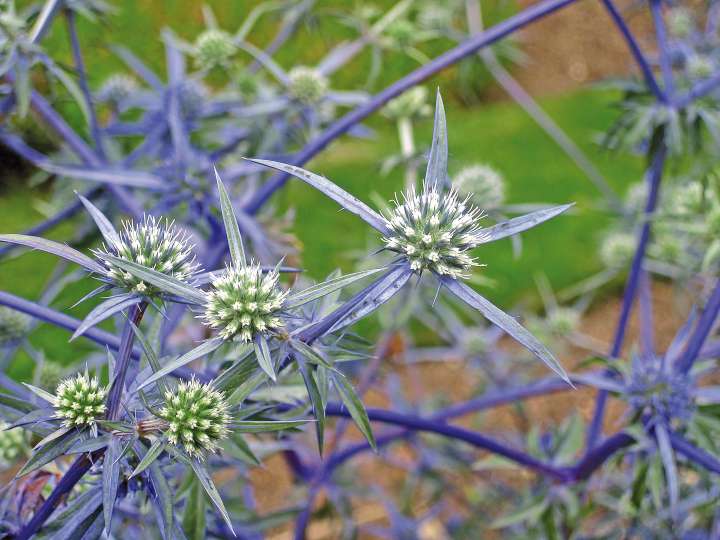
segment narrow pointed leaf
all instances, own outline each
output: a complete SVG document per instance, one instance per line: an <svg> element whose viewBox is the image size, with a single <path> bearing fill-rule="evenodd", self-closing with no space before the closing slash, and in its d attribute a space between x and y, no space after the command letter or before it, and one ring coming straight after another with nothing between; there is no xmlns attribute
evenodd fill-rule
<svg viewBox="0 0 720 540"><path fill-rule="evenodd" d="M164 438L157 438L154 442L130 476L130 478L134 477L141 473L155 462L155 461L164 450L167 443Z"/></svg>
<svg viewBox="0 0 720 540"><path fill-rule="evenodd" d="M112 224L107 218L95 205L82 195L78 195L80 200L98 227L103 237L110 246L117 246L121 245L120 236Z"/></svg>
<svg viewBox="0 0 720 540"><path fill-rule="evenodd" d="M221 337L216 337L207 341L176 359L168 363L138 386L138 391L155 382L179 368L191 362L209 354L217 349L225 342Z"/></svg>
<svg viewBox="0 0 720 540"><path fill-rule="evenodd" d="M448 185L448 141L445 111L439 88L436 95L436 103L432 141L424 182L423 181L424 189L428 189L434 185L440 187Z"/></svg>
<svg viewBox="0 0 720 540"><path fill-rule="evenodd" d="M303 360L299 358L298 363L299 369L305 384L316 421L316 435L319 453L322 457L324 447L325 411L325 407L318 387L314 378Z"/></svg>
<svg viewBox="0 0 720 540"><path fill-rule="evenodd" d="M381 215L353 196L329 180L321 176L295 166L268 160L256 159L248 159L248 161L276 169L294 176L314 187L339 204L344 208L360 217L373 227L383 234L388 234L390 233Z"/></svg>
<svg viewBox="0 0 720 540"><path fill-rule="evenodd" d="M122 295L105 300L96 306L85 318L70 338L70 342L82 335L89 329L95 326L101 322L131 306L135 305L141 302L143 299L135 296Z"/></svg>
<svg viewBox="0 0 720 540"><path fill-rule="evenodd" d="M242 239L233 206L225 187L220 178L217 169L214 169L219 194L221 211L226 232L229 249L233 263L237 267L245 267L246 261Z"/></svg>
<svg viewBox="0 0 720 540"><path fill-rule="evenodd" d="M308 422L308 420L267 421L254 421L247 420L243 421L233 421L230 428L242 433L261 433L277 431L300 427Z"/></svg>
<svg viewBox="0 0 720 540"><path fill-rule="evenodd" d="M42 467L62 455L66 454L68 451L83 434L78 431L71 431L67 430L58 437L35 449L28 460L16 475L18 477L23 476Z"/></svg>
<svg viewBox="0 0 720 540"><path fill-rule="evenodd" d="M199 479L195 479L191 485L183 516L182 524L186 534L190 540L204 540L206 537L206 504L204 495L204 491Z"/></svg>
<svg viewBox="0 0 720 540"><path fill-rule="evenodd" d="M288 309L297 307L325 296L346 287L359 280L384 270L381 268L357 272L337 277L290 295L285 300L284 307Z"/></svg>
<svg viewBox="0 0 720 540"><path fill-rule="evenodd" d="M105 274L104 268L99 263L76 250L64 244L38 237L30 236L19 234L5 234L0 236L0 242L5 242L17 245L21 245L56 255L69 261L76 263L85 268L93 272L100 274Z"/></svg>
<svg viewBox="0 0 720 540"><path fill-rule="evenodd" d="M257 335L254 343L255 353L258 363L263 371L274 381L276 381L276 376L273 362L266 339L261 335Z"/></svg>
<svg viewBox="0 0 720 540"><path fill-rule="evenodd" d="M203 304L205 301L205 295L201 290L170 276L152 269L143 266L133 262L127 261L111 255L103 255L103 257L115 265L128 272L132 275L158 288L167 293L175 295L197 304Z"/></svg>
<svg viewBox="0 0 720 540"><path fill-rule="evenodd" d="M478 243L481 244L492 242L506 237L514 235L532 228L564 212L573 206L574 203L549 208L540 210L521 216L509 220L488 228L482 229L479 234Z"/></svg>
<svg viewBox="0 0 720 540"><path fill-rule="evenodd" d="M565 370L549 350L511 316L500 309L465 284L451 278L438 276L438 278L445 287L467 304L481 312L484 317L502 329L531 352L568 383L572 385Z"/></svg>
<svg viewBox="0 0 720 540"><path fill-rule="evenodd" d="M113 437L108 444L104 459L102 470L103 515L104 515L105 530L108 534L111 529L111 522L119 485L120 461L122 450L119 437Z"/></svg>
<svg viewBox="0 0 720 540"><path fill-rule="evenodd" d="M655 428L655 434L658 446L660 457L664 468L670 501L670 507L673 514L676 512L679 499L679 495L678 474L673 451L668 433L664 425L658 424Z"/></svg>
<svg viewBox="0 0 720 540"><path fill-rule="evenodd" d="M197 477L205 491L221 515L227 525L235 535L233 526L229 516L219 493L212 480L208 470L205 465L196 460L192 460L191 463L193 469Z"/></svg>
<svg viewBox="0 0 720 540"><path fill-rule="evenodd" d="M308 362L325 366L325 367L332 368L332 364L322 357L319 352L312 347L299 340L290 340L289 343L291 348L302 355Z"/></svg>
<svg viewBox="0 0 720 540"><path fill-rule="evenodd" d="M44 400L51 404L55 404L55 396L44 390L27 383L21 383L26 387L35 394Z"/></svg>
<svg viewBox="0 0 720 540"><path fill-rule="evenodd" d="M341 373L334 371L329 374L337 391L343 403L348 410L358 428L363 434L373 449L377 450L375 439L372 430L369 418L363 404L352 386Z"/></svg>

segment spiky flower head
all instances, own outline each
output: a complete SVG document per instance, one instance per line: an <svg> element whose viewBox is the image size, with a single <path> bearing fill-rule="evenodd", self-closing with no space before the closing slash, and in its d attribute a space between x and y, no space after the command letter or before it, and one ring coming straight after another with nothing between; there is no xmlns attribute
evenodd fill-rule
<svg viewBox="0 0 720 540"><path fill-rule="evenodd" d="M233 37L226 31L219 29L207 29L198 36L194 44L194 52L197 65L203 68L210 68L226 64L236 51L236 47L233 41Z"/></svg>
<svg viewBox="0 0 720 540"><path fill-rule="evenodd" d="M30 321L28 316L20 312L4 306L0 306L0 346L8 345L18 341L25 336L29 329Z"/></svg>
<svg viewBox="0 0 720 540"><path fill-rule="evenodd" d="M96 377L90 377L86 372L73 377L67 378L60 382L55 393L55 401L56 417L62 419L65 427L96 427L96 421L105 414L105 399L107 392L106 388L101 385Z"/></svg>
<svg viewBox="0 0 720 540"><path fill-rule="evenodd" d="M226 340L235 339L250 343L256 335L280 328L283 324L279 314L287 294L277 286L279 275L274 271L264 273L259 265L250 265L244 266L231 266L212 281L212 288L208 291L203 319L208 326L219 329L219 335Z"/></svg>
<svg viewBox="0 0 720 540"><path fill-rule="evenodd" d="M675 7L669 11L667 18L667 22L670 33L675 37L682 38L688 36L692 31L694 27L694 20L692 14L688 9L681 7Z"/></svg>
<svg viewBox="0 0 720 540"><path fill-rule="evenodd" d="M415 118L428 115L431 111L431 109L427 102L428 92L426 88L421 86L415 86L388 102L383 109L383 113L388 117L395 120L403 118Z"/></svg>
<svg viewBox="0 0 720 540"><path fill-rule="evenodd" d="M493 209L499 207L504 203L506 195L506 187L504 177L495 169L489 165L481 164L474 164L463 168L454 176L453 183L459 192L464 195L470 195L473 201L485 209Z"/></svg>
<svg viewBox="0 0 720 540"><path fill-rule="evenodd" d="M413 187L403 195L403 202L394 199L395 207L384 220L391 233L382 238L388 249L403 255L410 263L411 268L416 271L429 270L455 278L467 277L471 268L478 265L474 259L466 253L477 246L482 239L481 229L478 224L483 212L468 203L469 196L462 200L454 188L444 193L435 185L431 185L418 195Z"/></svg>
<svg viewBox="0 0 720 540"><path fill-rule="evenodd" d="M18 458L27 453L28 447L28 441L25 431L19 427L8 429L8 424L4 422L0 421L0 467L6 467L15 462Z"/></svg>
<svg viewBox="0 0 720 540"><path fill-rule="evenodd" d="M695 181L674 185L672 191L667 203L667 211L674 214L687 215L693 215L702 213L706 210L706 206L710 193L701 182Z"/></svg>
<svg viewBox="0 0 720 540"><path fill-rule="evenodd" d="M119 237L121 242L104 246L95 253L104 263L107 269L107 275L118 287L148 296L160 294L158 289L118 267L104 256L109 254L124 260L130 261L163 273L185 282L190 281L198 268L188 236L165 219L147 215L140 222L124 221Z"/></svg>
<svg viewBox="0 0 720 540"><path fill-rule="evenodd" d="M659 224L660 226L656 227L653 243L650 248L652 255L658 259L669 263L688 262L684 256L685 252L683 242L678 236L674 227L670 227L665 224Z"/></svg>
<svg viewBox="0 0 720 540"><path fill-rule="evenodd" d="M62 368L57 363L45 361L39 367L40 372L37 374L38 386L43 389L48 390L56 388L62 377Z"/></svg>
<svg viewBox="0 0 720 540"><path fill-rule="evenodd" d="M216 452L219 442L227 437L229 432L228 427L231 421L228 411L229 407L222 392L215 389L209 384L201 384L196 379L180 383L175 391L167 390L164 395L165 404L159 412L159 416L168 424L165 434L170 443L183 448L189 456L202 459L207 452Z"/></svg>
<svg viewBox="0 0 720 540"><path fill-rule="evenodd" d="M306 105L311 105L320 101L325 95L329 88L329 82L327 78L317 70L311 67L305 66L295 66L288 74L288 91L293 98L300 103Z"/></svg>
<svg viewBox="0 0 720 540"><path fill-rule="evenodd" d="M669 422L673 420L687 420L692 416L695 407L692 396L693 386L692 378L688 375L664 368L662 359L656 358L643 358L637 357L633 359L631 377L627 389L628 402L635 411L644 415L648 415L653 422L660 421Z"/></svg>
<svg viewBox="0 0 720 540"><path fill-rule="evenodd" d="M117 105L129 97L132 93L136 91L138 86L136 80L132 77L123 73L117 73L108 77L101 86L97 94L98 99L103 102Z"/></svg>
<svg viewBox="0 0 720 540"><path fill-rule="evenodd" d="M711 57L701 54L693 54L687 58L686 63L687 72L690 77L694 79L701 79L710 77L715 72L715 67Z"/></svg>
<svg viewBox="0 0 720 540"><path fill-rule="evenodd" d="M579 325L580 319L580 314L576 309L565 307L558 307L558 308L551 310L546 318L550 331L557 335L566 335L575 331Z"/></svg>
<svg viewBox="0 0 720 540"><path fill-rule="evenodd" d="M632 234L620 231L610 233L604 238L600 247L599 255L601 260L605 266L612 269L621 268L627 265L632 258L635 250L635 239Z"/></svg>

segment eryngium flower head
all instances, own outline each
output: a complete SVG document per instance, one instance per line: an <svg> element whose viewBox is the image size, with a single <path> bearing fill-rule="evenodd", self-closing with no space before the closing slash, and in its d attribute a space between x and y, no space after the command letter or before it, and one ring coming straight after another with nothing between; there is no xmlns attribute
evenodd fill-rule
<svg viewBox="0 0 720 540"><path fill-rule="evenodd" d="M288 91L293 98L302 104L307 105L315 104L323 98L329 89L329 83L327 78L314 68L303 66L297 66L288 73Z"/></svg>
<svg viewBox="0 0 720 540"><path fill-rule="evenodd" d="M564 307L558 307L550 312L546 318L550 331L558 335L565 335L574 332L578 327L580 320L580 314L576 309Z"/></svg>
<svg viewBox="0 0 720 540"><path fill-rule="evenodd" d="M688 9L681 7L675 7L668 12L667 22L670 33L675 37L682 38L688 36L694 27L694 22L692 14Z"/></svg>
<svg viewBox="0 0 720 540"><path fill-rule="evenodd" d="M227 437L229 432L228 427L231 420L228 410L228 405L223 394L215 389L209 384L202 384L194 380L181 382L175 391L165 391L165 405L159 412L159 417L166 421L168 425L165 433L170 443L183 448L188 455L202 459L206 452L215 452L218 447L218 442Z"/></svg>
<svg viewBox="0 0 720 540"><path fill-rule="evenodd" d="M671 370L663 369L661 358L646 359L634 358L632 366L632 375L627 388L628 402L635 411L651 416L652 421L688 420L694 412L694 403L692 397L693 384L691 376Z"/></svg>
<svg viewBox="0 0 720 540"><path fill-rule="evenodd" d="M715 69L712 59L709 56L701 54L694 54L687 58L686 63L687 72L690 77L694 79L701 79L710 77L714 73Z"/></svg>
<svg viewBox="0 0 720 540"><path fill-rule="evenodd" d="M469 196L462 200L454 189L443 192L436 186L431 186L418 195L414 188L403 194L404 202L394 201L395 207L384 221L391 232L383 238L387 248L406 257L412 269L418 272L426 269L455 278L467 277L471 267L479 265L466 253L477 246L483 237L478 223L483 213L477 208L468 204Z"/></svg>
<svg viewBox="0 0 720 540"><path fill-rule="evenodd" d="M122 73L118 73L110 76L106 79L98 91L97 96L100 101L116 105L129 97L137 88L137 83L135 79L128 75Z"/></svg>
<svg viewBox="0 0 720 540"><path fill-rule="evenodd" d="M505 181L502 175L492 167L482 164L476 164L465 167L458 172L453 179L453 183L459 192L464 195L471 195L472 201L486 209L491 209L499 207L504 203L506 194Z"/></svg>
<svg viewBox="0 0 720 540"><path fill-rule="evenodd" d="M426 88L421 86L415 86L387 103L383 109L383 113L388 117L395 120L403 118L414 118L424 116L429 114L431 110L427 102L428 93Z"/></svg>
<svg viewBox="0 0 720 540"><path fill-rule="evenodd" d="M621 232L613 232L605 237L601 244L599 254L601 260L605 266L612 269L621 268L628 265L633 256L636 245L636 241L632 234Z"/></svg>
<svg viewBox="0 0 720 540"><path fill-rule="evenodd" d="M263 273L260 265L249 265L242 267L230 267L212 281L212 288L208 291L203 319L208 326L219 329L219 335L226 340L237 338L248 343L258 334L268 332L280 327L284 324L278 315L287 293L277 287L278 274L274 272Z"/></svg>
<svg viewBox="0 0 720 540"><path fill-rule="evenodd" d="M8 425L4 422L0 421L0 466L6 467L10 465L19 457L27 452L27 438L23 429L19 428L7 429Z"/></svg>
<svg viewBox="0 0 720 540"><path fill-rule="evenodd" d="M0 346L9 345L23 338L26 334L29 328L30 320L28 316L20 312L4 306L0 306Z"/></svg>
<svg viewBox="0 0 720 540"><path fill-rule="evenodd" d="M106 246L95 253L103 260L106 253L116 257L142 265L173 277L181 281L187 282L191 279L197 268L194 255L188 237L176 228L173 223L161 218L146 215L142 222L124 221L119 244ZM110 261L104 260L108 277L119 287L148 296L158 294L159 290L120 268Z"/></svg>
<svg viewBox="0 0 720 540"><path fill-rule="evenodd" d="M208 29L199 35L194 44L194 50L197 64L204 68L209 68L225 64L232 56L236 51L236 47L230 34L225 31L218 29Z"/></svg>
<svg viewBox="0 0 720 540"><path fill-rule="evenodd" d="M94 426L97 420L105 414L105 406L106 388L101 386L96 377L90 377L86 373L65 379L58 385L55 398L56 417L62 419L65 426L74 427Z"/></svg>

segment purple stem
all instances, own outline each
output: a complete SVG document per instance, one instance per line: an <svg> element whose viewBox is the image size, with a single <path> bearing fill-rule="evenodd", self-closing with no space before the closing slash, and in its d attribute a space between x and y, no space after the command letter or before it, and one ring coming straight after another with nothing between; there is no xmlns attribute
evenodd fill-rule
<svg viewBox="0 0 720 540"><path fill-rule="evenodd" d="M107 416L109 420L117 420L120 409L121 399L125 384L127 373L132 357L132 352L135 335L131 323L138 327L147 307L148 303L144 301L130 307L126 322L123 328L114 370L112 384L109 391L107 401Z"/></svg>
<svg viewBox="0 0 720 540"><path fill-rule="evenodd" d="M703 97L716 89L720 84L720 71L711 77L707 78L693 86L687 93L676 100L676 108L681 109L687 106L694 101Z"/></svg>
<svg viewBox="0 0 720 540"><path fill-rule="evenodd" d="M667 97L658 84L648 61L638 44L633 34L626 24L619 11L612 0L603 0L603 3L620 31L625 39L629 48L641 71L644 79L649 88L660 102L667 103Z"/></svg>
<svg viewBox="0 0 720 540"><path fill-rule="evenodd" d="M669 102L673 103L675 91L672 70L672 65L667 38L665 25L662 13L662 6L660 0L651 0L650 6L654 23L662 75L666 94Z"/></svg>
<svg viewBox="0 0 720 540"><path fill-rule="evenodd" d="M676 366L677 371L683 373L688 373L697 359L704 343L707 337L713 329L714 325L720 311L720 280L718 280L708 301L702 313L682 355L678 359Z"/></svg>
<svg viewBox="0 0 720 540"><path fill-rule="evenodd" d="M381 107L388 101L414 86L421 83L442 70L513 32L553 12L574 2L576 0L543 0L472 38L441 55L383 90L366 103L357 107L334 123L317 138L309 143L293 160L292 164L300 166L306 163L335 139L346 132ZM255 213L271 196L275 191L284 185L289 178L288 174L283 173L274 176L259 189L245 207L246 212Z"/></svg>
<svg viewBox="0 0 720 540"><path fill-rule="evenodd" d="M667 151L665 145L661 143L652 158L648 180L650 187L645 208L645 218L639 235L638 242L624 294L620 317L611 349L609 353L610 358L616 358L620 355L640 278L642 266L650 236L651 222L650 218L656 207ZM608 396L607 391L599 389L594 415L588 430L587 439L587 445L588 451L592 449L602 430L605 409Z"/></svg>
<svg viewBox="0 0 720 540"><path fill-rule="evenodd" d="M720 462L717 458L706 451L697 447L688 441L681 435L669 430L668 433L671 445L678 453L683 455L692 462L700 465L710 471L715 473L720 474Z"/></svg>
<svg viewBox="0 0 720 540"><path fill-rule="evenodd" d="M573 481L581 481L586 479L608 459L614 452L630 445L636 440L633 437L623 432L621 432L609 437L601 444L588 451L572 469Z"/></svg>

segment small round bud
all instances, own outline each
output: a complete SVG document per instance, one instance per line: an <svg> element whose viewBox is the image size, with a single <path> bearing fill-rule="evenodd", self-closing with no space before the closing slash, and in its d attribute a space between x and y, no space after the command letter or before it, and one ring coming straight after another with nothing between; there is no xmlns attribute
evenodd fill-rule
<svg viewBox="0 0 720 540"><path fill-rule="evenodd" d="M226 340L237 339L246 342L252 341L256 335L266 333L284 326L279 314L287 294L277 286L279 276L275 271L264 273L258 264L241 267L230 267L213 280L211 289L207 293L207 297L203 319L208 326L219 330L219 335Z"/></svg>
<svg viewBox="0 0 720 540"><path fill-rule="evenodd" d="M158 271L185 282L189 282L198 268L188 236L176 228L173 223L161 218L146 215L142 222L124 221L119 244L105 246L94 253L103 261L107 271L106 276L117 286L131 292L139 293L146 296L151 296L161 294L158 289L125 271L105 258L108 254Z"/></svg>
<svg viewBox="0 0 720 540"><path fill-rule="evenodd" d="M236 53L236 47L230 34L220 29L208 29L201 33L197 38L194 45L194 52L197 65L203 68L210 68L227 64L228 60Z"/></svg>
<svg viewBox="0 0 720 540"><path fill-rule="evenodd" d="M233 72L232 81L241 96L246 100L251 100L256 97L259 91L260 84L256 75L248 71L245 66L240 66Z"/></svg>
<svg viewBox="0 0 720 540"><path fill-rule="evenodd" d="M668 28L671 35L678 38L683 38L688 36L694 28L694 21L691 12L685 8L679 7L675 7L668 12L667 19Z"/></svg>
<svg viewBox="0 0 720 540"><path fill-rule="evenodd" d="M474 203L485 209L494 209L500 207L505 202L506 192L506 185L503 176L493 168L487 165L481 164L466 166L458 172L454 178L453 183L457 189L461 194L470 196Z"/></svg>
<svg viewBox="0 0 720 540"><path fill-rule="evenodd" d="M26 434L23 429L18 427L7 430L8 424L0 420L0 467L6 468L11 465L20 457L28 453L28 443Z"/></svg>
<svg viewBox="0 0 720 540"><path fill-rule="evenodd" d="M219 442L228 437L231 418L228 412L229 407L225 399L224 394L216 390L209 384L202 384L194 380L180 382L175 392L167 391L165 395L165 403L158 415L168 424L164 432L170 443L185 450L189 456L203 459L205 454L217 451Z"/></svg>
<svg viewBox="0 0 720 540"><path fill-rule="evenodd" d="M712 76L715 71L715 67L711 57L706 55L698 54L693 54L686 59L686 66L688 75L693 79L704 79Z"/></svg>
<svg viewBox="0 0 720 540"><path fill-rule="evenodd" d="M601 260L606 267L613 269L617 269L627 266L630 262L634 254L636 246L636 241L632 234L622 232L615 232L606 236L601 245L599 255Z"/></svg>
<svg viewBox="0 0 720 540"><path fill-rule="evenodd" d="M110 76L104 81L97 94L98 100L102 102L117 106L135 92L138 87L136 80L130 76L122 73L118 73Z"/></svg>
<svg viewBox="0 0 720 540"><path fill-rule="evenodd" d="M577 329L580 322L580 313L575 309L564 307L559 307L547 313L548 315L546 319L550 330L554 334L563 336L572 333Z"/></svg>
<svg viewBox="0 0 720 540"><path fill-rule="evenodd" d="M426 88L421 86L415 86L405 92L387 103L382 110L383 114L389 118L396 120L403 118L415 118L428 115L431 111L430 107L427 103L428 93Z"/></svg>
<svg viewBox="0 0 720 540"><path fill-rule="evenodd" d="M25 314L5 306L0 306L0 346L4 346L12 344L23 338L28 333L30 322L30 318Z"/></svg>
<svg viewBox="0 0 720 540"><path fill-rule="evenodd" d="M412 269L418 272L428 269L442 275L447 275L453 278L467 277L470 269L478 263L466 253L477 246L482 238L481 230L478 223L482 216L481 210L468 204L468 197L461 201L455 189L442 193L436 186L432 186L422 193L418 195L413 188L403 195L404 202L394 201L395 207L384 220L389 232L383 239L388 249L404 256L408 261Z"/></svg>
<svg viewBox="0 0 720 540"><path fill-rule="evenodd" d="M105 400L107 389L101 385L96 377L90 377L86 374L79 374L75 377L70 377L62 381L57 387L55 401L56 417L62 419L65 427L79 427L94 426L97 420L103 417L105 413Z"/></svg>
<svg viewBox="0 0 720 540"><path fill-rule="evenodd" d="M329 88L329 83L327 78L315 69L307 66L297 66L288 73L288 90L293 99L304 105L313 105L320 101L325 95Z"/></svg>
<svg viewBox="0 0 720 540"><path fill-rule="evenodd" d="M62 377L62 369L56 362L46 362L48 361L42 363L39 368L40 372L38 376L38 385L45 390L50 390L56 388Z"/></svg>

